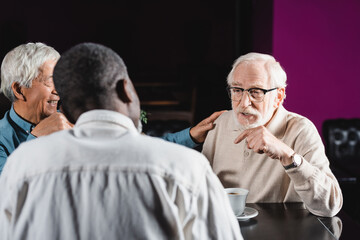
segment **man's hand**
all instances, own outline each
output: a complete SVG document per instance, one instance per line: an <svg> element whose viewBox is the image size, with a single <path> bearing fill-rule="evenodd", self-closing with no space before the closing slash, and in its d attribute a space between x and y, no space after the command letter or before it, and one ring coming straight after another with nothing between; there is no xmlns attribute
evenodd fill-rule
<svg viewBox="0 0 360 240"><path fill-rule="evenodd" d="M208 131L214 128L214 126L213 122L224 112L226 112L226 110L221 111L215 112L212 115L207 118L203 120L195 126L190 129L190 134L193 140L197 143L202 143L204 142L207 135Z"/></svg>
<svg viewBox="0 0 360 240"><path fill-rule="evenodd" d="M284 167L292 163L291 157L294 152L295 151L277 138L271 133L263 126L259 126L259 127L248 129L244 131L235 139L234 143L236 144L246 139L247 147L257 153L261 154L266 153L271 159L279 159Z"/></svg>
<svg viewBox="0 0 360 240"><path fill-rule="evenodd" d="M39 122L36 126L32 131L31 134L37 137L48 135L54 132L66 129L69 129L73 127L73 124L69 122L65 116L62 113L56 112Z"/></svg>

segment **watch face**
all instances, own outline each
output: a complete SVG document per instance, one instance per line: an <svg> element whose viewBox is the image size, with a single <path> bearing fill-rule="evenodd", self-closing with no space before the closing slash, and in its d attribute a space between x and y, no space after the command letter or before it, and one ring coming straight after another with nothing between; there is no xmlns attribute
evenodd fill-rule
<svg viewBox="0 0 360 240"><path fill-rule="evenodd" d="M299 166L301 164L302 160L300 155L296 154L294 154L293 159L296 166Z"/></svg>

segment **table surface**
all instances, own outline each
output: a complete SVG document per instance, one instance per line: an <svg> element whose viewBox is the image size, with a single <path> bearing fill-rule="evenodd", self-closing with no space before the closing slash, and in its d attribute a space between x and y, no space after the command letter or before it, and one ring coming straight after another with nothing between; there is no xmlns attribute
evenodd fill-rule
<svg viewBox="0 0 360 240"><path fill-rule="evenodd" d="M325 218L316 216L310 213L305 207L303 203L247 203L247 207L255 208L259 213L256 217L243 221L239 221L241 232L245 240L258 239L256 240L269 239L285 240L310 239L328 240L340 239L344 240L351 239L356 239L360 238L360 224L351 219L347 214L342 211L336 216L331 218Z"/></svg>

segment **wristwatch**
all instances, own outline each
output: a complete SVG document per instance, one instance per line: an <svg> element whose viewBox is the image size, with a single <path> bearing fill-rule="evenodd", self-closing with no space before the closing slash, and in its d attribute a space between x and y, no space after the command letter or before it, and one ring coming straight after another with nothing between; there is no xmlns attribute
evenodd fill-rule
<svg viewBox="0 0 360 240"><path fill-rule="evenodd" d="M290 164L286 166L284 166L285 170L286 170L298 167L302 162L302 159L300 155L295 153L291 156L291 158L293 162Z"/></svg>

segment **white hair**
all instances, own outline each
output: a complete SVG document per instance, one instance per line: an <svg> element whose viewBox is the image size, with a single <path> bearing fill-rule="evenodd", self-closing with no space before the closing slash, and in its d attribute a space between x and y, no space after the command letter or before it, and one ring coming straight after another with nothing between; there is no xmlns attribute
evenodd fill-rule
<svg viewBox="0 0 360 240"><path fill-rule="evenodd" d="M279 62L277 62L273 56L267 54L255 53L249 53L241 56L237 59L236 59L232 67L232 69L228 75L227 80L228 86L229 84L230 86L233 81L234 76L233 76L235 68L241 63L246 62L265 61L265 65L270 77L273 86L270 87L286 87L287 76L285 72L281 66Z"/></svg>
<svg viewBox="0 0 360 240"><path fill-rule="evenodd" d="M39 74L39 70L45 62L49 60L53 60L57 61L60 57L60 54L53 48L42 43L31 43L23 44L15 48L8 53L4 58L1 67L1 86L0 91L13 103L16 99L16 98L12 90L11 85L15 82L19 83L19 85L29 88L32 86L32 82Z"/></svg>

